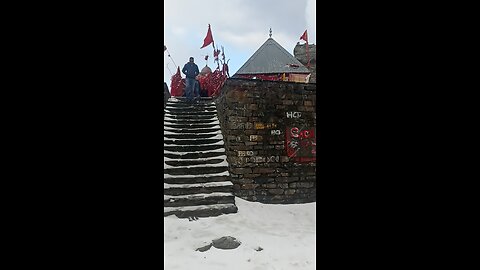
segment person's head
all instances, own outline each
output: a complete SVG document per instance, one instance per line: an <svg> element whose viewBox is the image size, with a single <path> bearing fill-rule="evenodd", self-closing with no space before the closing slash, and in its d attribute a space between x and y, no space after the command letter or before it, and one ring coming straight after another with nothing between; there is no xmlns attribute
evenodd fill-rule
<svg viewBox="0 0 480 270"><path fill-rule="evenodd" d="M194 58L192 57L190 57L189 60L190 63L194 63Z"/></svg>

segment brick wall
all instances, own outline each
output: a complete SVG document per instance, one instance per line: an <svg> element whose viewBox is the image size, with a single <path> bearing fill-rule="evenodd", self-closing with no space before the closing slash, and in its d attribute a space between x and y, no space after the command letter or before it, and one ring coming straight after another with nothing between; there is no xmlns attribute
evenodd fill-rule
<svg viewBox="0 0 480 270"><path fill-rule="evenodd" d="M259 201L269 203L296 203L316 201L316 125L315 105L316 101L316 84L307 84L287 82L277 82L241 79L228 79L221 91L221 95L215 100L221 127L225 142L226 152L236 196L252 201Z"/></svg>

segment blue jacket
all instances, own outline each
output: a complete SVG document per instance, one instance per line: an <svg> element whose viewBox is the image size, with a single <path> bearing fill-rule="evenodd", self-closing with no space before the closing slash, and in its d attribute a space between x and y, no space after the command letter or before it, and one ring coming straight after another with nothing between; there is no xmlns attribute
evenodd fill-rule
<svg viewBox="0 0 480 270"><path fill-rule="evenodd" d="M185 64L182 70L182 71L186 76L188 78L197 78L195 77L199 74L199 70L198 67L195 63L191 63L189 62Z"/></svg>

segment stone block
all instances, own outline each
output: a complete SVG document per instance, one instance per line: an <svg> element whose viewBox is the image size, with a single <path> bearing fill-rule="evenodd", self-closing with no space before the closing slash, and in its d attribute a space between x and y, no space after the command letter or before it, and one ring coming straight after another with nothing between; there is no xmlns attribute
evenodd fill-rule
<svg viewBox="0 0 480 270"><path fill-rule="evenodd" d="M262 174L267 173L271 173L275 172L275 169L273 168L263 168L259 167L261 168L253 168L253 172L256 173L260 173Z"/></svg>
<svg viewBox="0 0 480 270"><path fill-rule="evenodd" d="M250 168L232 168L231 171L236 174L243 174L252 173L252 169Z"/></svg>
<svg viewBox="0 0 480 270"><path fill-rule="evenodd" d="M277 177L275 180L280 183L289 183L294 182L299 180L299 177L291 177L293 176L287 177L283 177L283 176L281 177Z"/></svg>
<svg viewBox="0 0 480 270"><path fill-rule="evenodd" d="M284 183L282 184L278 184L278 187L283 189L287 189L289 187L288 183Z"/></svg>
<svg viewBox="0 0 480 270"><path fill-rule="evenodd" d="M310 182L299 182L298 184L297 182L297 187L302 188L310 188L314 186L314 183Z"/></svg>
<svg viewBox="0 0 480 270"><path fill-rule="evenodd" d="M258 177L254 179L255 183L260 184L265 184L269 183L274 182L274 178L262 177Z"/></svg>
<svg viewBox="0 0 480 270"><path fill-rule="evenodd" d="M258 187L260 185L256 184L244 184L240 187L243 189L254 189Z"/></svg>
<svg viewBox="0 0 480 270"><path fill-rule="evenodd" d="M283 194L284 192L284 190L282 189L269 189L268 192L272 194L279 195Z"/></svg>
<svg viewBox="0 0 480 270"><path fill-rule="evenodd" d="M285 195L292 195L296 193L296 190L294 189L288 189L284 191Z"/></svg>

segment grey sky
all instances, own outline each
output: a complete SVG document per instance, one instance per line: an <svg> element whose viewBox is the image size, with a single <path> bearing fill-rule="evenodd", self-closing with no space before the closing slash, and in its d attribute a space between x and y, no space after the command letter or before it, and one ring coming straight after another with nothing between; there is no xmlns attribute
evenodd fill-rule
<svg viewBox="0 0 480 270"><path fill-rule="evenodd" d="M297 42L305 43L299 39L305 30L308 29L309 43L316 44L315 11L315 0L206 0L202 1L180 0L164 0L164 42L176 64L181 68L188 61L188 57L193 56L200 69L205 66L204 56L209 54L208 66L214 69L212 44L200 50L207 32L208 24L211 24L214 41L217 48L224 46L227 60L229 58L230 75L234 74L263 43L268 39L269 30L271 26L273 33L272 37L289 52L293 54L293 48ZM170 71L174 73L177 69L165 51L164 80L170 85Z"/></svg>

